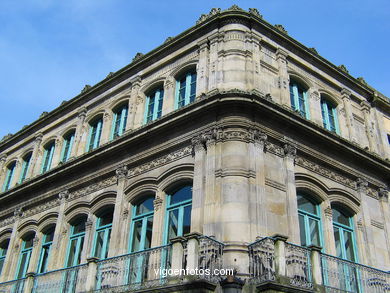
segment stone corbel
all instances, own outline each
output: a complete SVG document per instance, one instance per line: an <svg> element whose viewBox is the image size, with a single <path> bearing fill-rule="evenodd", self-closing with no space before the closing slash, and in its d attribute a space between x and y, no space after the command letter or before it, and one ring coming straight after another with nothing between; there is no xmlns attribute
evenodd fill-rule
<svg viewBox="0 0 390 293"><path fill-rule="evenodd" d="M362 101L360 104L362 111L365 112L369 113L371 108L370 103L366 101Z"/></svg>
<svg viewBox="0 0 390 293"><path fill-rule="evenodd" d="M296 159L295 158L297 154L297 150L296 147L291 144L287 143L286 143L283 148L284 150L285 157L292 159Z"/></svg>
<svg viewBox="0 0 390 293"><path fill-rule="evenodd" d="M156 196L155 200L153 201L154 211L157 212L160 208L162 205L163 201L160 197Z"/></svg>
<svg viewBox="0 0 390 293"><path fill-rule="evenodd" d="M21 218L23 216L23 212L22 207L19 207L15 209L14 212L14 217L17 218Z"/></svg>
<svg viewBox="0 0 390 293"><path fill-rule="evenodd" d="M356 182L357 190L360 192L368 193L367 192L368 183L366 179L362 178L357 178Z"/></svg>
<svg viewBox="0 0 390 293"><path fill-rule="evenodd" d="M123 165L119 166L116 170L116 174L117 180L119 180L125 178L126 178L126 177L128 173L128 169L126 165Z"/></svg>
<svg viewBox="0 0 390 293"><path fill-rule="evenodd" d="M379 199L383 201L388 202L389 195L389 191L387 189L383 188L379 188L378 191Z"/></svg>
<svg viewBox="0 0 390 293"><path fill-rule="evenodd" d="M70 195L68 190L66 189L64 190L59 192L58 196L60 201L62 202L66 201L69 197L69 195Z"/></svg>

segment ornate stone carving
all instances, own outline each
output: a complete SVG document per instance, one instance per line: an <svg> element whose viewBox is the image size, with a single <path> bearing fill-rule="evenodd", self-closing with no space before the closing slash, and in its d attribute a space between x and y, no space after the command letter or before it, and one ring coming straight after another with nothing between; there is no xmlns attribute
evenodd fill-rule
<svg viewBox="0 0 390 293"><path fill-rule="evenodd" d="M69 192L66 188L66 190L61 191L58 196L61 202L62 202L69 198Z"/></svg>
<svg viewBox="0 0 390 293"><path fill-rule="evenodd" d="M87 92L92 88L91 85L88 84L87 83L81 91L81 94L83 94Z"/></svg>
<svg viewBox="0 0 390 293"><path fill-rule="evenodd" d="M196 24L199 24L205 21L215 15L219 14L221 11L221 9L219 8L212 8L208 14L202 14L196 22Z"/></svg>
<svg viewBox="0 0 390 293"><path fill-rule="evenodd" d="M141 174L158 167L165 165L169 163L190 155L192 154L192 146L188 146L173 152L169 154L156 159L152 161L139 166L129 170L128 175L128 177L132 177Z"/></svg>
<svg viewBox="0 0 390 293"><path fill-rule="evenodd" d="M312 93L311 91L310 98L316 101L318 101L320 99L320 95L317 91L313 91Z"/></svg>
<svg viewBox="0 0 390 293"><path fill-rule="evenodd" d="M287 35L288 35L288 33L283 26L284 25L279 24L275 24L274 27L281 32Z"/></svg>
<svg viewBox="0 0 390 293"><path fill-rule="evenodd" d="M70 193L68 200L69 201L79 198L91 193L116 184L117 180L116 176L112 176L96 183L92 184L88 186L77 190Z"/></svg>
<svg viewBox="0 0 390 293"><path fill-rule="evenodd" d="M82 107L78 112L78 117L79 119L83 119L85 118L87 113L87 109L86 107Z"/></svg>
<svg viewBox="0 0 390 293"><path fill-rule="evenodd" d="M13 136L11 133L7 133L9 134L4 135L0 141L1 142L3 142L7 140Z"/></svg>
<svg viewBox="0 0 390 293"><path fill-rule="evenodd" d="M312 47L308 49L314 53L314 54L319 55L317 50L315 49L317 48Z"/></svg>
<svg viewBox="0 0 390 293"><path fill-rule="evenodd" d="M119 166L116 170L116 176L118 180L126 177L127 175L128 169L126 165L123 165Z"/></svg>
<svg viewBox="0 0 390 293"><path fill-rule="evenodd" d="M349 100L351 93L348 89L344 88L341 90L341 94L343 99L348 98Z"/></svg>
<svg viewBox="0 0 390 293"><path fill-rule="evenodd" d="M160 197L156 196L155 200L153 202L155 212L156 211L158 211L162 205L163 201Z"/></svg>
<svg viewBox="0 0 390 293"><path fill-rule="evenodd" d="M93 224L92 220L88 217L88 218L85 223L85 228L86 230L90 230L91 229Z"/></svg>
<svg viewBox="0 0 390 293"><path fill-rule="evenodd" d="M45 201L39 205L37 205L29 209L25 210L23 214L23 218L26 218L39 213L46 211L55 207L59 205L59 202L57 197L56 199L50 200Z"/></svg>
<svg viewBox="0 0 390 293"><path fill-rule="evenodd" d="M170 36L166 38L164 42L164 44L170 42L173 38L174 37L170 37Z"/></svg>
<svg viewBox="0 0 390 293"><path fill-rule="evenodd" d="M288 143L284 145L284 148L283 146L285 156L288 158L294 159L296 157L297 151L296 147Z"/></svg>
<svg viewBox="0 0 390 293"><path fill-rule="evenodd" d="M234 4L235 5L232 5L229 9L228 7L227 11L245 11L243 9L238 6Z"/></svg>
<svg viewBox="0 0 390 293"><path fill-rule="evenodd" d="M19 218L23 216L23 212L22 207L17 207L14 211L14 216L15 218Z"/></svg>
<svg viewBox="0 0 390 293"><path fill-rule="evenodd" d="M124 209L122 213L122 218L124 221L128 219L129 211L128 209Z"/></svg>
<svg viewBox="0 0 390 293"><path fill-rule="evenodd" d="M364 85L367 85L367 83L363 77L359 77L357 78L358 82L359 82Z"/></svg>
<svg viewBox="0 0 390 293"><path fill-rule="evenodd" d="M259 13L258 9L254 8L249 8L249 13L257 17L262 18L264 17Z"/></svg>
<svg viewBox="0 0 390 293"><path fill-rule="evenodd" d="M39 239L36 235L33 239L33 247L34 247L38 246L39 242Z"/></svg>
<svg viewBox="0 0 390 293"><path fill-rule="evenodd" d="M0 164L6 163L5 162L7 159L7 155L5 154L0 154Z"/></svg>
<svg viewBox="0 0 390 293"><path fill-rule="evenodd" d="M368 193L367 192L368 183L366 179L362 178L357 178L356 182L357 190L360 192Z"/></svg>
<svg viewBox="0 0 390 293"><path fill-rule="evenodd" d="M48 115L48 112L47 111L43 111L39 117L39 119L44 117Z"/></svg>
<svg viewBox="0 0 390 293"><path fill-rule="evenodd" d="M267 135L259 129L251 128L249 131L250 135L251 133L251 138L255 144L256 144L260 145L262 149L263 149L267 141Z"/></svg>
<svg viewBox="0 0 390 293"><path fill-rule="evenodd" d="M349 74L349 72L345 65L342 64L338 66L339 69L345 73Z"/></svg>
<svg viewBox="0 0 390 293"><path fill-rule="evenodd" d="M144 54L140 52L137 52L135 56L133 57L132 62L134 62L140 59L144 56Z"/></svg>
<svg viewBox="0 0 390 293"><path fill-rule="evenodd" d="M114 72L109 72L107 76L106 75L106 79L110 78L114 76Z"/></svg>
<svg viewBox="0 0 390 293"><path fill-rule="evenodd" d="M328 220L332 221L332 217L333 215L332 210L330 206L326 207L324 211L325 215Z"/></svg>
<svg viewBox="0 0 390 293"><path fill-rule="evenodd" d="M43 138L43 134L39 132L39 134L38 132L35 136L35 144L39 144L41 143Z"/></svg>
<svg viewBox="0 0 390 293"><path fill-rule="evenodd" d="M355 181L344 176L336 172L309 160L300 156L296 156L295 163L300 166L304 168L314 172L318 174L333 180L343 185L353 189L356 189L356 183Z"/></svg>
<svg viewBox="0 0 390 293"><path fill-rule="evenodd" d="M205 151L204 141L202 135L197 135L191 139L192 148L193 152L192 150L193 155L194 155L199 152Z"/></svg>
<svg viewBox="0 0 390 293"><path fill-rule="evenodd" d="M385 201L389 201L388 200L389 191L387 189L383 188L379 188L378 191L379 200L380 199Z"/></svg>
<svg viewBox="0 0 390 293"><path fill-rule="evenodd" d="M359 219L357 222L357 226L358 230L363 231L363 226L362 219Z"/></svg>
<svg viewBox="0 0 390 293"><path fill-rule="evenodd" d="M284 152L283 148L275 144L268 142L267 142L265 146L265 151L276 155L280 157L282 157L284 156Z"/></svg>

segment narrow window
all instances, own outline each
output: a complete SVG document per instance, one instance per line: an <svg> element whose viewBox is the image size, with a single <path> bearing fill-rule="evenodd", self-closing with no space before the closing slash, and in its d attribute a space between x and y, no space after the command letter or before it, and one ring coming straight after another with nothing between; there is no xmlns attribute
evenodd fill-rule
<svg viewBox="0 0 390 293"><path fill-rule="evenodd" d="M3 187L3 191L7 191L11 186L11 185L13 178L15 172L16 162L12 162L14 163L9 164L7 168L6 175Z"/></svg>
<svg viewBox="0 0 390 293"><path fill-rule="evenodd" d="M4 241L0 244L0 274L1 276L2 269L4 265L7 252L9 244L9 239L8 239Z"/></svg>
<svg viewBox="0 0 390 293"><path fill-rule="evenodd" d="M30 233L32 234L27 235L23 240L17 269L15 278L17 279L24 278L27 272L30 261L32 251L33 247L33 242L35 235L35 233Z"/></svg>
<svg viewBox="0 0 390 293"><path fill-rule="evenodd" d="M168 244L170 239L190 233L191 221L192 194L192 186L185 186L167 196L167 201L166 220L166 224L164 238L164 243Z"/></svg>
<svg viewBox="0 0 390 293"><path fill-rule="evenodd" d="M147 97L146 102L147 108L146 106L145 118L145 122L147 123L156 119L160 118L162 114L162 110L163 102L164 92L163 88L158 88L150 93Z"/></svg>
<svg viewBox="0 0 390 293"><path fill-rule="evenodd" d="M21 183L26 179L30 166L32 155L32 153L28 153L23 159L21 174L20 176L19 183Z"/></svg>
<svg viewBox="0 0 390 293"><path fill-rule="evenodd" d="M332 103L326 99L322 98L321 99L321 108L324 128L335 133L339 133L338 121L336 108L333 103Z"/></svg>
<svg viewBox="0 0 390 293"><path fill-rule="evenodd" d="M299 113L299 114L307 119L310 119L309 114L307 103L307 91L301 85L294 81L291 81L289 86L290 88L290 100L292 109L293 109Z"/></svg>
<svg viewBox="0 0 390 293"><path fill-rule="evenodd" d="M176 103L176 108L180 108L191 103L195 101L196 91L196 80L197 76L195 71L190 71L185 74L179 79L176 82L176 93L175 97Z"/></svg>
<svg viewBox="0 0 390 293"><path fill-rule="evenodd" d="M52 243L54 236L54 232L55 228L53 227L49 229L43 234L43 237L41 249L38 266L38 273L44 273L48 270L47 269L48 260Z"/></svg>
<svg viewBox="0 0 390 293"><path fill-rule="evenodd" d="M114 114L111 135L111 140L116 138L122 135L124 132L126 128L126 124L128 115L128 106L127 104L120 107L114 111Z"/></svg>
<svg viewBox="0 0 390 293"><path fill-rule="evenodd" d="M320 209L318 205L308 199L306 195L297 194L298 206L298 212L300 232L300 238L302 246L306 246L314 245L322 247L323 243L322 236L322 226L320 214Z"/></svg>
<svg viewBox="0 0 390 293"><path fill-rule="evenodd" d="M49 143L44 147L44 154L41 169L41 174L42 174L50 170L54 154L55 146L55 142L53 141Z"/></svg>
<svg viewBox="0 0 390 293"><path fill-rule="evenodd" d="M100 258L98 259L103 259L107 258L109 249L109 245L112 227L113 213L112 209L108 211L105 211L102 215L98 217L97 222L96 232L95 235L95 239L94 256Z"/></svg>
<svg viewBox="0 0 390 293"><path fill-rule="evenodd" d="M68 251L66 265L68 267L74 266L80 264L81 260L81 254L83 249L85 234L85 230L86 218L84 217L79 219L71 226L71 233L70 235Z"/></svg>
<svg viewBox="0 0 390 293"><path fill-rule="evenodd" d="M101 132L102 132L103 118L99 118L90 123L89 139L88 142L87 147L87 151L90 151L95 149L99 146L100 142Z"/></svg>
<svg viewBox="0 0 390 293"><path fill-rule="evenodd" d="M68 161L71 155L72 148L74 141L75 135L75 131L71 131L65 135L63 139L63 143L61 155L61 162L65 162Z"/></svg>

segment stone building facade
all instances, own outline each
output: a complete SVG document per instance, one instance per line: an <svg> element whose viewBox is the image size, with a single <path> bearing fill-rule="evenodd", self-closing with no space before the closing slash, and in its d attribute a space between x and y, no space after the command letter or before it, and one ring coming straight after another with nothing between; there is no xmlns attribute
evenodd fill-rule
<svg viewBox="0 0 390 293"><path fill-rule="evenodd" d="M86 85L80 94L16 133L1 140L0 148L0 292L80 292L96 290L105 291L195 292L324 291L330 288L352 292L390 292L390 218L388 194L390 147L390 101L359 78L352 77L344 66L337 67L320 56L315 49L306 47L290 37L282 26L267 23L256 9L245 11L235 5L226 10L214 9L199 18L194 26L145 55L138 53L130 64L93 86ZM234 276L156 276L152 269L201 269L234 269Z"/></svg>

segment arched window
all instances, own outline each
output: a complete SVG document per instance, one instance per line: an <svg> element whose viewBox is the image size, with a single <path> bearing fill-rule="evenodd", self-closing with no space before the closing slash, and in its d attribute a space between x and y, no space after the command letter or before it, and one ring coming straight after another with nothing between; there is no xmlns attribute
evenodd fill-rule
<svg viewBox="0 0 390 293"><path fill-rule="evenodd" d="M21 183L26 179L28 171L29 170L32 156L32 152L29 153L23 157L22 169L21 172L20 176L19 183Z"/></svg>
<svg viewBox="0 0 390 293"><path fill-rule="evenodd" d="M323 126L328 130L337 133L339 133L338 119L337 114L336 106L330 101L327 99L321 96L321 107L323 122Z"/></svg>
<svg viewBox="0 0 390 293"><path fill-rule="evenodd" d="M191 222L192 193L192 186L184 186L168 195L167 198L166 219L165 222L166 222L164 238L164 243L167 244L169 240L178 236L182 236L190 232Z"/></svg>
<svg viewBox="0 0 390 293"><path fill-rule="evenodd" d="M130 236L130 252L134 252L141 251L146 249L151 248L152 234L154 205L153 207L154 196L149 196L133 206Z"/></svg>
<svg viewBox="0 0 390 293"><path fill-rule="evenodd" d="M66 265L68 267L74 266L80 264L81 259L81 255L83 248L85 235L86 221L86 217L82 217L77 219L76 219L71 226L71 230L68 249Z"/></svg>
<svg viewBox="0 0 390 293"><path fill-rule="evenodd" d="M63 137L63 144L61 154L61 162L65 162L68 161L71 155L72 148L75 136L75 130L73 130L69 132Z"/></svg>
<svg viewBox="0 0 390 293"><path fill-rule="evenodd" d="M302 85L297 82L293 80L291 80L289 85L290 91L290 97L291 107L301 115L307 119L310 119L308 108L307 95L307 90Z"/></svg>
<svg viewBox="0 0 390 293"><path fill-rule="evenodd" d="M94 119L90 124L89 137L87 147L87 151L90 151L95 149L99 146L100 142L101 134L102 133L103 119L101 116L100 118Z"/></svg>
<svg viewBox="0 0 390 293"><path fill-rule="evenodd" d="M299 193L297 194L298 208L298 215L299 219L300 235L301 245L304 246L314 245L322 247L323 245L322 226L320 213L320 209L319 205L310 200L307 195Z"/></svg>
<svg viewBox="0 0 390 293"><path fill-rule="evenodd" d="M162 114L162 109L163 103L164 91L162 87L160 87L150 92L147 97L146 101L145 122L146 123L147 123L156 119L160 118Z"/></svg>
<svg viewBox="0 0 390 293"><path fill-rule="evenodd" d="M195 71L194 70L186 73L180 76L181 77L176 80L176 92L175 94L176 108L180 108L193 102L194 102L196 94L196 81L197 75Z"/></svg>
<svg viewBox="0 0 390 293"><path fill-rule="evenodd" d="M113 210L109 209L104 211L98 215L95 236L95 242L93 255L98 258L103 259L107 258L109 249L109 245L112 227L113 215Z"/></svg>
<svg viewBox="0 0 390 293"><path fill-rule="evenodd" d="M356 262L357 258L356 244L352 218L345 213L344 211L337 207L332 207L333 226L337 257L351 261Z"/></svg>
<svg viewBox="0 0 390 293"><path fill-rule="evenodd" d="M122 135L124 132L126 128L127 119L128 115L128 105L126 104L121 105L123 106L118 107L113 111L113 115L111 135L110 140L114 139Z"/></svg>
<svg viewBox="0 0 390 293"><path fill-rule="evenodd" d="M7 166L7 168L5 180L3 186L3 191L7 191L11 186L12 181L14 176L16 166L16 162L15 161L13 162Z"/></svg>
<svg viewBox="0 0 390 293"><path fill-rule="evenodd" d="M55 141L53 140L45 145L44 149L44 153L43 158L41 169L41 174L42 174L50 170L54 154L55 146Z"/></svg>
<svg viewBox="0 0 390 293"><path fill-rule="evenodd" d="M2 269L4 265L7 252L9 244L9 239L8 239L4 241L0 244L0 274L1 276Z"/></svg>
<svg viewBox="0 0 390 293"><path fill-rule="evenodd" d="M47 267L50 251L52 244L54 236L55 227L49 227L43 234L41 249L38 265L38 269L37 272L39 273L43 273L47 271Z"/></svg>
<svg viewBox="0 0 390 293"><path fill-rule="evenodd" d="M21 250L17 269L15 279L17 279L24 278L27 272L30 261L32 251L33 247L33 243L35 235L35 233L30 233L23 238Z"/></svg>

